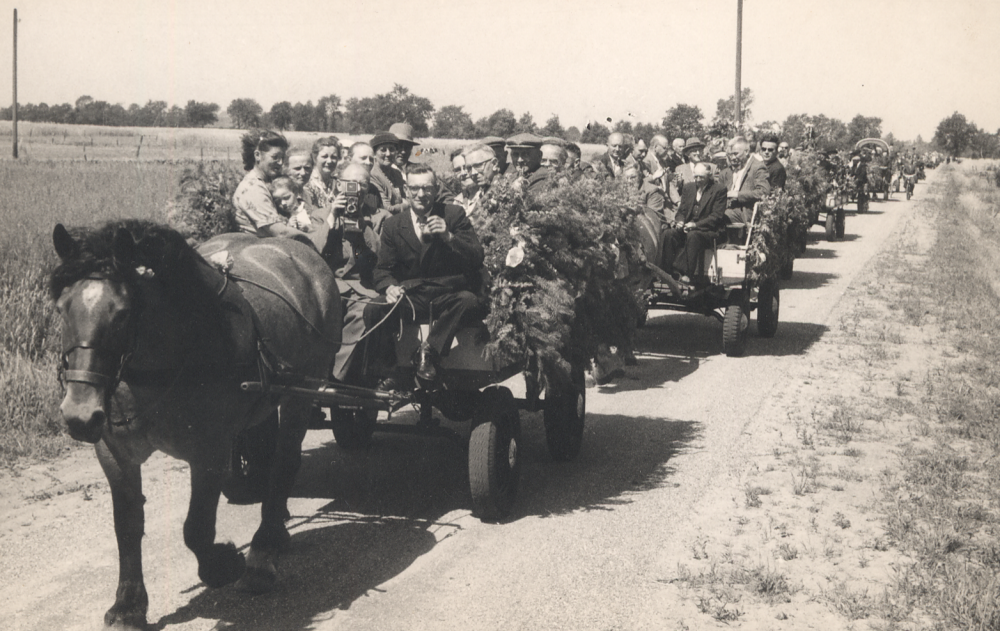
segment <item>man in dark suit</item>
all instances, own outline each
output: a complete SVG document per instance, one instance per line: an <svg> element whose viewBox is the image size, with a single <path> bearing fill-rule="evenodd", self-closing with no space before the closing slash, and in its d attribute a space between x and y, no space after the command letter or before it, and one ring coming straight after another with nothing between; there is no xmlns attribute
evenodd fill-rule
<svg viewBox="0 0 1000 631"><path fill-rule="evenodd" d="M778 136L773 133L768 133L763 136L760 143L760 152L768 172L769 185L771 190L784 189L787 177L785 166L780 160L778 154L780 144Z"/></svg>
<svg viewBox="0 0 1000 631"><path fill-rule="evenodd" d="M749 142L740 135L727 142L727 152L729 167L722 171L719 181L727 190L727 204L726 217L730 223L750 224L754 205L764 199L770 191L767 169L762 162L751 156Z"/></svg>
<svg viewBox="0 0 1000 631"><path fill-rule="evenodd" d="M463 207L436 201L438 184L434 172L426 165L415 165L408 170L406 189L411 208L386 220L383 227L377 265L374 273L375 289L385 294L379 302L365 308L365 322L369 329L382 320L390 306L401 300L406 303L397 310L401 314L410 313L412 303L418 323L433 318L428 337L422 344L416 362L418 383L427 388L437 383L439 357L448 352L463 315L480 303L475 292L480 282L484 251ZM390 334L375 335L376 361L395 363L395 355ZM399 382L391 378L381 386L389 390L399 390ZM386 321L378 333L386 333L395 327Z"/></svg>
<svg viewBox="0 0 1000 631"><path fill-rule="evenodd" d="M594 161L594 167L601 177L614 179L621 176L626 163L626 158L630 152L630 148L626 149L626 143L624 135L619 132L613 132L608 136L607 145L607 151Z"/></svg>
<svg viewBox="0 0 1000 631"><path fill-rule="evenodd" d="M703 162L695 165L693 172L694 181L684 185L679 206L674 221L663 233L662 240L664 269L669 270L671 266L682 275L680 281L688 283L703 274L703 253L720 234L725 224L726 200L726 189L720 184L712 180L709 166Z"/></svg>

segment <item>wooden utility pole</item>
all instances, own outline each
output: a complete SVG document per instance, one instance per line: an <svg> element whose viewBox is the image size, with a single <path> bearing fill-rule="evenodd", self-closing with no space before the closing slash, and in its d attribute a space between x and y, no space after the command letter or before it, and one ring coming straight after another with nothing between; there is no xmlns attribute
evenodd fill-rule
<svg viewBox="0 0 1000 631"><path fill-rule="evenodd" d="M742 123L741 92L741 58L742 36L742 20L743 0L737 0L737 29L736 52L735 92L735 120L738 133Z"/></svg>
<svg viewBox="0 0 1000 631"><path fill-rule="evenodd" d="M18 102L17 97L17 32L18 18L16 7L13 11L13 92L12 115L12 139L13 145L12 154L14 159L18 159L18 142L17 119Z"/></svg>

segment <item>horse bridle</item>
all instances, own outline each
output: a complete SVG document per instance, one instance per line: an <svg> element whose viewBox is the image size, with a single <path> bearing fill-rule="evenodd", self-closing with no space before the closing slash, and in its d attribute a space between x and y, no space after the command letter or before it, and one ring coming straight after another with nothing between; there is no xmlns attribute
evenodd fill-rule
<svg viewBox="0 0 1000 631"><path fill-rule="evenodd" d="M116 390L128 362L135 352L138 342L137 330L142 301L137 296L127 323L128 342L113 376L89 370L70 370L69 365L70 356L77 350L88 350L95 353L101 350L88 341L84 341L64 349L62 353L59 374L59 380L64 390L68 383L81 383L93 386L97 388L104 388L108 397ZM109 281L110 279L103 277L88 277L82 280Z"/></svg>

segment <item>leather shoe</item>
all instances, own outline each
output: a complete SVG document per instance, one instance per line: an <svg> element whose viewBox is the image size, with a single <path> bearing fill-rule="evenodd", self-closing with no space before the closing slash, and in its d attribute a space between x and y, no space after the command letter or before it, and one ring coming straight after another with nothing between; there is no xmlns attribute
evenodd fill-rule
<svg viewBox="0 0 1000 631"><path fill-rule="evenodd" d="M438 354L435 349L424 343L419 348L417 360L416 376L419 382L423 385L427 385L436 383L438 378Z"/></svg>
<svg viewBox="0 0 1000 631"><path fill-rule="evenodd" d="M401 380L394 376L390 376L382 379L377 384L376 389L383 392L396 393L398 394L405 393L405 389Z"/></svg>

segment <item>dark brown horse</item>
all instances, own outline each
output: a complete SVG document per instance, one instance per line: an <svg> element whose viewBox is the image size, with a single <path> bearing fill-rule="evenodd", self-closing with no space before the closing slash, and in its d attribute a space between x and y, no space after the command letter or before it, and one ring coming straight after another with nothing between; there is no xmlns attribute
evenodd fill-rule
<svg viewBox="0 0 1000 631"><path fill-rule="evenodd" d="M51 291L63 320L63 381L67 390L60 409L71 437L94 445L111 489L120 566L116 600L105 616L105 624L143 628L149 603L143 580L141 542L145 525L140 465L157 449L191 464L191 499L183 530L185 543L197 557L199 577L212 588L239 580L248 590L267 590L274 581L274 555L290 537L284 525L287 500L301 460L301 443L306 431L310 402L241 391L239 383L279 371L325 379L340 342L342 315L335 279L322 258L306 245L284 238L259 239L249 235L221 235L193 250L177 232L151 223L127 220L95 229L69 231L57 224L52 240L62 263L51 276ZM267 418L280 405L280 428L260 525L253 538L247 561L231 544L215 543L216 512L222 486L228 474L232 440L235 434Z"/></svg>

